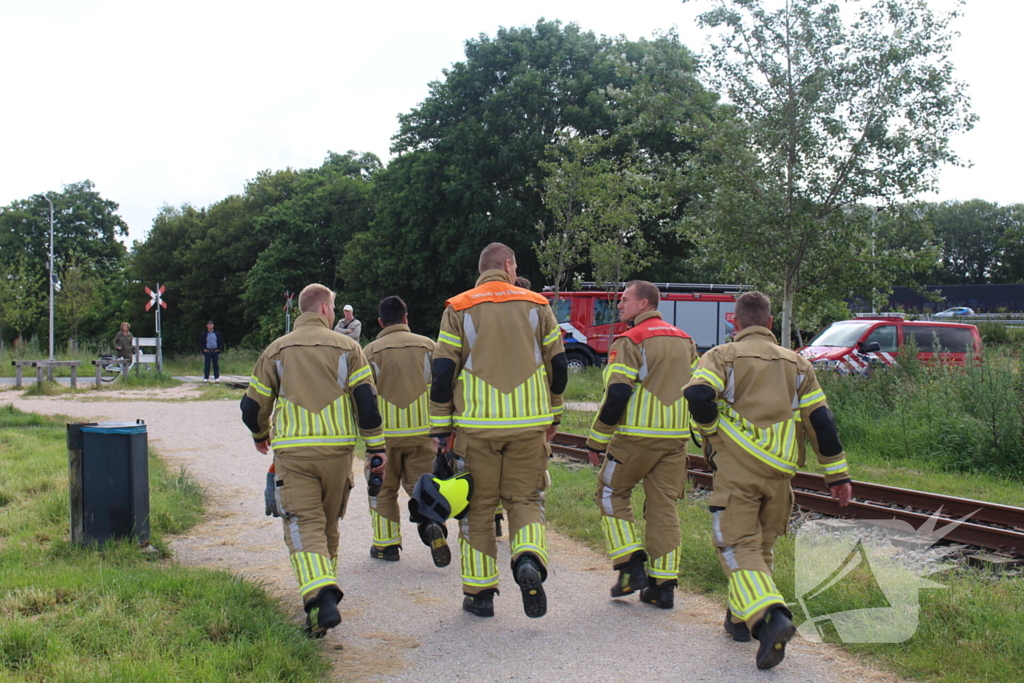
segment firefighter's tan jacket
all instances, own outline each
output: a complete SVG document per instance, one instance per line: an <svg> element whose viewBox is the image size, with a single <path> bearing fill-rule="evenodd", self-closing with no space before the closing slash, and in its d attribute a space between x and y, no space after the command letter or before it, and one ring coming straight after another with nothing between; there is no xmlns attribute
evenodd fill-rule
<svg viewBox="0 0 1024 683"><path fill-rule="evenodd" d="M681 330L664 322L660 312L649 311L636 316L633 327L613 341L604 373L606 392L605 400L589 434L587 447L596 451L604 451L614 435L629 438L686 439L689 433L689 416L682 392L697 364L698 354L694 341ZM608 388L616 384L628 385L633 390L617 424L606 424L601 420L610 399Z"/></svg>
<svg viewBox="0 0 1024 683"><path fill-rule="evenodd" d="M547 299L529 290L514 286L503 270L487 270L478 278L475 288L448 300L442 320L434 360L451 359L456 364L453 398L446 403L430 402L431 432L436 435L451 432L452 428L490 440L508 440L543 431L560 420L563 409L562 394L551 394L552 358L564 352L561 332Z"/></svg>
<svg viewBox="0 0 1024 683"><path fill-rule="evenodd" d="M742 329L733 342L710 349L702 358L688 385L705 384L717 392L718 416L713 424L694 424L702 434L719 436L732 452L749 456L768 466L781 477L792 477L805 463L805 439L809 440L824 470L826 484L850 478L844 452L829 458L821 455L815 432L810 425L809 416L820 407L827 406L826 397L817 380L811 363L794 352L781 347L770 330L759 325Z"/></svg>
<svg viewBox="0 0 1024 683"><path fill-rule="evenodd" d="M359 345L350 339L331 330L324 315L306 312L297 317L294 330L271 343L264 351L255 365L246 395L259 404L258 423L261 431L252 434L258 442L270 435L275 452L295 457L325 458L352 451L360 434L365 441L368 449L385 447L382 428L360 429L352 393L357 386L368 384L373 388L372 372Z"/></svg>
<svg viewBox="0 0 1024 683"><path fill-rule="evenodd" d="M426 337L412 333L406 324L395 324L387 327L378 334L377 339L366 346L364 351L373 373L378 393L378 406L383 419L385 440L392 446L400 446L405 442L420 440L428 436L430 431L429 408L429 395L431 376L431 362L435 343Z"/></svg>

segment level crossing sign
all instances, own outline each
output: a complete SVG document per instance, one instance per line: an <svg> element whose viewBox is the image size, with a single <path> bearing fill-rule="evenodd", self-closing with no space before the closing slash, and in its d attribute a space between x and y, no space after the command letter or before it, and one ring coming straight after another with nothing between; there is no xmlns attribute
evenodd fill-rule
<svg viewBox="0 0 1024 683"><path fill-rule="evenodd" d="M145 291L150 297L150 301L146 303L145 308L147 312L155 305L165 309L167 308L167 304L162 300L162 296L165 291L165 287L158 284L158 288L155 292L148 287L145 287Z"/></svg>

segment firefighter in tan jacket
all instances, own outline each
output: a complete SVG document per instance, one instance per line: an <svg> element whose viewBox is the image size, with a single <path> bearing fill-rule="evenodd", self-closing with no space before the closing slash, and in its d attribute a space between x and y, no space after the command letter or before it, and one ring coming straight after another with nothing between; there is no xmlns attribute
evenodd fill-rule
<svg viewBox="0 0 1024 683"><path fill-rule="evenodd" d="M458 432L454 447L459 467L469 471L474 483L467 516L460 525L461 570L465 610L479 616L492 616L499 580L493 513L500 501L507 511L513 574L521 590L525 614L533 618L546 614L546 598L542 585L546 575L547 556L543 509L547 462L546 442L555 433L562 414L562 396L567 380L567 366L560 329L545 297L515 286L516 264L514 253L505 245L494 243L482 250L479 265L480 276L474 288L447 301L434 357L430 407L431 431L439 448L444 448L452 431Z"/></svg>
<svg viewBox="0 0 1024 683"><path fill-rule="evenodd" d="M714 490L708 504L713 517L713 541L729 584L725 629L738 641L760 640L755 662L759 669L769 669L783 660L786 644L795 631L788 608L772 577L773 547L777 538L786 532L793 502L790 480L805 460L805 439L811 442L833 497L844 507L852 496L849 471L833 417L810 362L778 344L771 330L770 300L759 292L749 292L738 297L735 308L736 341L711 349L702 359L684 393L696 428L704 436L705 454L714 471Z"/></svg>
<svg viewBox="0 0 1024 683"><path fill-rule="evenodd" d="M387 454L387 462L383 482L378 494L369 498L373 537L370 555L377 559L397 561L402 541L398 500L398 491L401 486L410 496L420 475L431 472L435 451L430 435L429 400L432 355L435 347L433 340L410 332L406 303L396 295L380 301L378 322L384 330L364 350L373 374L378 393L378 406L383 419ZM446 543L447 529L435 521L418 525L419 537L430 547L434 564L442 568L450 563L450 551Z"/></svg>
<svg viewBox="0 0 1024 683"><path fill-rule="evenodd" d="M656 286L647 281L628 282L618 305L621 321L632 321L632 327L613 341L605 371L605 396L599 413L594 422L587 443L592 464L601 466L596 501L601 514L608 552L619 576L610 593L615 598L641 591L639 599L664 609L672 609L679 570L680 528L676 501L683 496L688 462L686 451L689 419L682 391L699 359L694 341L683 331L663 321L657 309L661 297ZM632 490L642 480L645 493L646 546L638 537L631 502Z"/></svg>
<svg viewBox="0 0 1024 683"><path fill-rule="evenodd" d="M367 454L384 456L385 445L371 370L358 344L330 330L334 319L334 293L323 285L313 284L301 290L298 305L301 313L292 331L269 345L258 359L241 405L243 421L251 431L258 451L265 454L274 449L275 508L283 520L284 536L307 616L307 629L311 635L320 636L340 622L337 604L343 596L336 576L339 539L338 524L346 509L352 482L353 453L358 435L365 439ZM383 473L386 462L374 470Z"/></svg>

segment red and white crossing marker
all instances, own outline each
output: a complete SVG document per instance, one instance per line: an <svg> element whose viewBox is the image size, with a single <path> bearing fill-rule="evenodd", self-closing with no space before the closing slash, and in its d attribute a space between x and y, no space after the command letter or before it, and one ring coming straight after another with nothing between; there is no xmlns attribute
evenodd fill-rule
<svg viewBox="0 0 1024 683"><path fill-rule="evenodd" d="M150 295L151 299L145 306L145 310L148 312L154 305L158 305L166 310L167 304L162 300L162 296L165 291L165 287L161 285L155 292L148 287L144 288L146 293Z"/></svg>

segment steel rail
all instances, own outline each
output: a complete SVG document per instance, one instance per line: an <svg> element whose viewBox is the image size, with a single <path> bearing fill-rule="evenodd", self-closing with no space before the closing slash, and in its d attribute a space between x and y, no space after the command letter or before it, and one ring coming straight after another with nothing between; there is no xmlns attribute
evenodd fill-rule
<svg viewBox="0 0 1024 683"><path fill-rule="evenodd" d="M982 547L1016 556L1024 556L1024 508L1010 506L858 481L853 482L854 501L844 509L828 495L823 475L799 471L792 481L796 503L803 508L831 516L864 519L900 519L919 529L933 514L945 523L965 517L970 518L944 534L946 540ZM559 432L551 446L553 452L579 461L588 462L585 436ZM704 457L689 454L689 478L698 488L713 489L713 475Z"/></svg>

